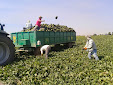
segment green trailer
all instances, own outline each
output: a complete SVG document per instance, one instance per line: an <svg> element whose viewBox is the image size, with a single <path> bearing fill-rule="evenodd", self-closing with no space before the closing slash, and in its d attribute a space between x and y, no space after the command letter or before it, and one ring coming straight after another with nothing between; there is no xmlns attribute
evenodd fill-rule
<svg viewBox="0 0 113 85"><path fill-rule="evenodd" d="M29 51L33 51L38 50L35 48L38 48L44 45L50 45L63 44L67 44L71 45L72 43L76 41L76 32L59 32L45 31L31 31L29 32L21 32L11 33L11 38L15 46L16 47L21 48L17 51L24 51L28 52Z"/></svg>

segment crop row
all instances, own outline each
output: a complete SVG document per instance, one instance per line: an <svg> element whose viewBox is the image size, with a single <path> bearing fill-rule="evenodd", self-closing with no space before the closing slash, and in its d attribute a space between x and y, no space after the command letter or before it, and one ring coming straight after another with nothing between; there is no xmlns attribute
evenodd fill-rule
<svg viewBox="0 0 113 85"><path fill-rule="evenodd" d="M64 46L63 45L57 48L53 47L54 49L50 52L48 60L47 58L46 60L44 56L36 56L28 55L16 56L15 61L11 64L4 66L0 66L0 79L4 82L11 85L100 85L112 85L113 83L113 36L111 36L107 35L107 36L102 35L100 36L94 36L93 39L95 42L97 46L97 53L99 57L100 61L96 61L93 57L90 61L87 56L87 52L82 50L82 49L86 42L86 38L83 36L77 36L76 46L75 44L72 48L68 48Z"/></svg>

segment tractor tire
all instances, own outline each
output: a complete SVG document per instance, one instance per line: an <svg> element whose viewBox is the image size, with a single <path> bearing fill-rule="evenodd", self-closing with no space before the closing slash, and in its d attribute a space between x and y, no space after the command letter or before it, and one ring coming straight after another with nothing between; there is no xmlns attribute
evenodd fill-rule
<svg viewBox="0 0 113 85"><path fill-rule="evenodd" d="M3 37L1 34L0 39L0 65L6 65L12 62L14 58L15 53L15 49L13 43L9 37L3 35Z"/></svg>

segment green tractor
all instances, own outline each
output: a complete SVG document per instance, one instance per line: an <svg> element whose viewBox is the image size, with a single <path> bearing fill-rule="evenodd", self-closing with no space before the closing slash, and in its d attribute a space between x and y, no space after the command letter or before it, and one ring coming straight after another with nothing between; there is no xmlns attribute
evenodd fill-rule
<svg viewBox="0 0 113 85"><path fill-rule="evenodd" d="M8 36L9 34L5 32L3 28L5 25L3 24L4 25L0 24L0 65L5 65L11 63L13 61L15 53L15 49L12 41Z"/></svg>

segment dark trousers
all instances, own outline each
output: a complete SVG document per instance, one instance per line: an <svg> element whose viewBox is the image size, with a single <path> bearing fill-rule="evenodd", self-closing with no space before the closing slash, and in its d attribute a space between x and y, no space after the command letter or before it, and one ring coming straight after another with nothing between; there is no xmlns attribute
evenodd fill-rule
<svg viewBox="0 0 113 85"><path fill-rule="evenodd" d="M41 28L37 25L36 24L33 30L33 31L37 31Z"/></svg>

